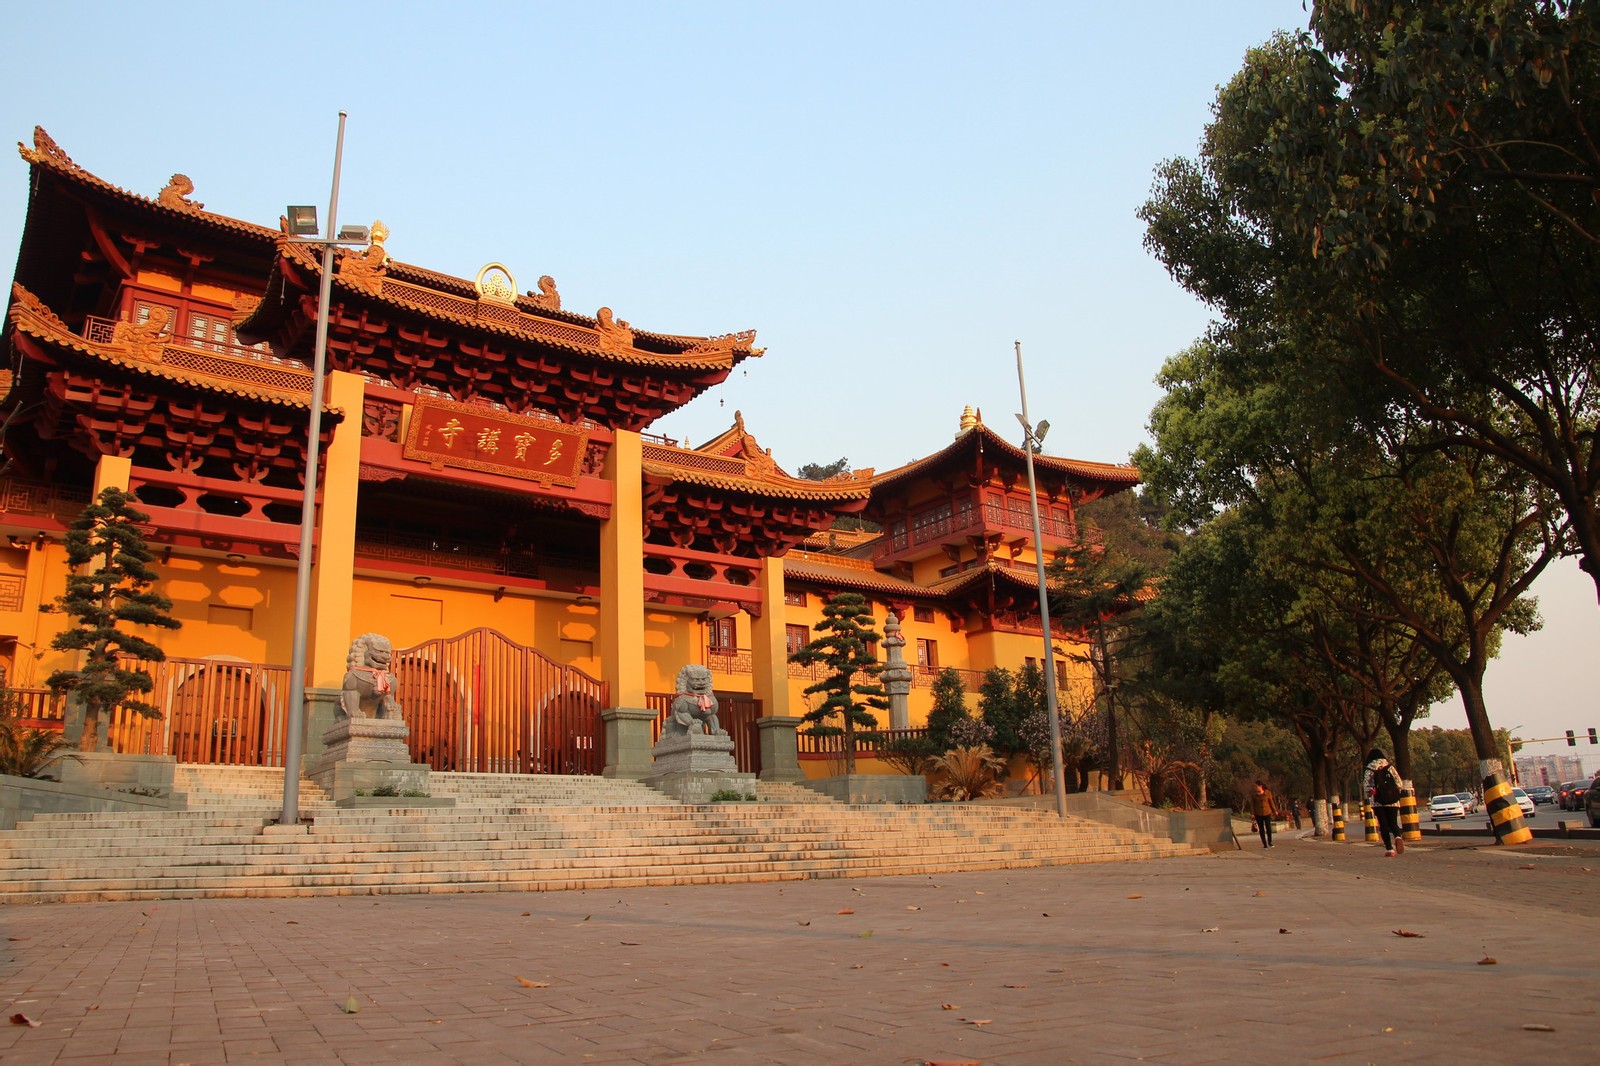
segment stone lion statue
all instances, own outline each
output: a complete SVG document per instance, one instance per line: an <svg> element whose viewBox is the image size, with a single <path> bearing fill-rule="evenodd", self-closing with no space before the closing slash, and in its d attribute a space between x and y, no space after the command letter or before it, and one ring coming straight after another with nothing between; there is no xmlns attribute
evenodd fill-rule
<svg viewBox="0 0 1600 1066"><path fill-rule="evenodd" d="M721 728L717 712L717 700L713 693L713 682L710 670L702 665L691 664L682 668L677 675L676 694L671 704L669 715L663 724L662 735L687 735L704 731L714 735L727 736L726 731Z"/></svg>
<svg viewBox="0 0 1600 1066"><path fill-rule="evenodd" d="M380 634L368 633L357 638L352 644L347 661L347 672L344 678L339 707L348 718L373 718L403 720L402 709L394 694L394 681L389 669L393 651L390 640Z"/></svg>

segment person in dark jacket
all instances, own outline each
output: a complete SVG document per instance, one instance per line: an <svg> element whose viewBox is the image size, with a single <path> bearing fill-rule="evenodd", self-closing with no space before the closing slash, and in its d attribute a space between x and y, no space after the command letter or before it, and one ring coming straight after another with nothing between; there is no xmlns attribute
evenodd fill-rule
<svg viewBox="0 0 1600 1066"><path fill-rule="evenodd" d="M1272 821L1278 812L1275 798L1262 780L1256 780L1251 800L1255 826L1265 849L1274 847L1272 840L1273 830Z"/></svg>
<svg viewBox="0 0 1600 1066"><path fill-rule="evenodd" d="M1381 750L1375 749L1368 752L1363 781L1363 792L1373 808L1385 849L1385 857L1393 857L1404 852L1405 847L1399 824L1399 806L1403 791L1403 783L1396 768L1389 762Z"/></svg>

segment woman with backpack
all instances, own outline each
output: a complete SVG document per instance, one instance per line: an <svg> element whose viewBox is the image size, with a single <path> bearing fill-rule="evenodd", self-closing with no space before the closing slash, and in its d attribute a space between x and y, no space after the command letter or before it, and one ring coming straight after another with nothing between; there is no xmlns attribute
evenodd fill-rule
<svg viewBox="0 0 1600 1066"><path fill-rule="evenodd" d="M1399 826L1398 806L1404 794L1403 782L1397 770L1379 749L1372 749L1367 756L1363 785L1363 790L1373 808L1385 849L1385 857L1393 857L1404 852L1404 843Z"/></svg>

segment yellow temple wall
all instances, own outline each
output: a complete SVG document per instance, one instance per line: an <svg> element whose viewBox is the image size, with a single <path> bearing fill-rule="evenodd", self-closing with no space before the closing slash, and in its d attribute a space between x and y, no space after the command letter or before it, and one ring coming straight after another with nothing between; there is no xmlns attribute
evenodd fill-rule
<svg viewBox="0 0 1600 1066"><path fill-rule="evenodd" d="M131 631L156 645L171 658L225 657L266 664L287 665L292 637L295 574L293 568L269 565L231 565L222 560L173 556L155 566L161 577L156 589L173 601L169 613L183 625L176 630L132 626ZM67 570L64 545L52 542L32 551L0 550L0 577L22 577L21 610L0 610L0 632L17 636L17 651L8 673L9 683L21 687L40 687L51 672L77 666L77 654L50 650L51 640L71 623L64 614L40 612L39 606L52 603L64 592Z"/></svg>

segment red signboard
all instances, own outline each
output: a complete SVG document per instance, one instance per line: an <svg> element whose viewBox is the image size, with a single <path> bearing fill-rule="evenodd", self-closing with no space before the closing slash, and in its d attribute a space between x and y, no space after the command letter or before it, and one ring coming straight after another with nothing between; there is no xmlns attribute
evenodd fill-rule
<svg viewBox="0 0 1600 1066"><path fill-rule="evenodd" d="M439 465L476 470L564 486L575 486L582 469L588 442L588 431L554 421L515 415L504 411L439 399L418 397L414 406L403 453L406 458Z"/></svg>

